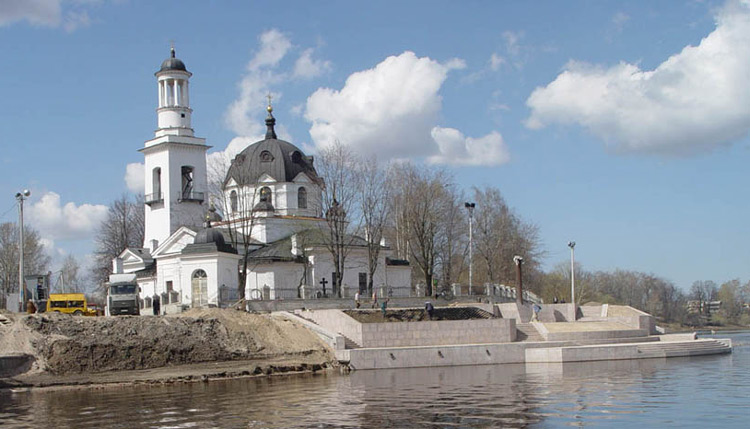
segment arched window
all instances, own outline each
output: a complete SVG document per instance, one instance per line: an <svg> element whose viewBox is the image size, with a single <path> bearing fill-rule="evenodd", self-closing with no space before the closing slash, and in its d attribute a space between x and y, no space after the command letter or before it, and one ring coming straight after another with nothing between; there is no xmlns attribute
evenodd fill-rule
<svg viewBox="0 0 750 429"><path fill-rule="evenodd" d="M306 209L307 207L307 192L305 188L301 186L298 190L298 196L297 194L298 204L298 208L302 209Z"/></svg>
<svg viewBox="0 0 750 429"><path fill-rule="evenodd" d="M161 194L161 167L155 167L152 172L152 186L153 200L158 200L162 199Z"/></svg>
<svg viewBox="0 0 750 429"><path fill-rule="evenodd" d="M201 269L199 269L193 272L191 281L192 291L192 307L204 307L208 305L207 280L207 275L205 271Z"/></svg>
<svg viewBox="0 0 750 429"><path fill-rule="evenodd" d="M233 213L237 212L238 208L238 198L236 190L232 190L230 194L230 204L231 212Z"/></svg>
<svg viewBox="0 0 750 429"><path fill-rule="evenodd" d="M194 176L194 168L191 166L181 166L182 184L182 199L192 199L193 190L194 182L193 184Z"/></svg>
<svg viewBox="0 0 750 429"><path fill-rule="evenodd" d="M272 192L270 188L268 187L262 187L260 191L260 201L263 202L267 202L272 205Z"/></svg>

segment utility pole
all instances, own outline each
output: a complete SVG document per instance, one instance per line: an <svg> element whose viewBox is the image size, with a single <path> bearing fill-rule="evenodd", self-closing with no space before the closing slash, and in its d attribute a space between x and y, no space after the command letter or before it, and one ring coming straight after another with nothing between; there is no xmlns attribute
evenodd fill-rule
<svg viewBox="0 0 750 429"><path fill-rule="evenodd" d="M575 305L575 277L574 272L575 268L574 249L576 244L574 240L567 243L571 250L571 302Z"/></svg>
<svg viewBox="0 0 750 429"><path fill-rule="evenodd" d="M23 201L31 195L30 190L23 190L22 192L18 192L15 196L19 204L19 298L21 302L21 312L23 312L27 301L25 284L24 279L24 234L23 211Z"/></svg>
<svg viewBox="0 0 750 429"><path fill-rule="evenodd" d="M513 259L517 267L517 282L516 291L517 293L516 302L519 306L523 304L523 298L522 275L522 269L523 257L516 255Z"/></svg>
<svg viewBox="0 0 750 429"><path fill-rule="evenodd" d="M473 243L472 239L473 221L473 211L475 207L475 203L471 202L466 202L464 207L468 210L469 216L469 285L468 294L472 295L473 277L472 263Z"/></svg>

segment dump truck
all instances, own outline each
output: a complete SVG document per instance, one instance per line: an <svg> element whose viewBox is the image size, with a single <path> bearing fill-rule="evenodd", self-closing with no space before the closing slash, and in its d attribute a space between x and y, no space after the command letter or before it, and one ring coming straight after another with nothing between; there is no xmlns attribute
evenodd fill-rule
<svg viewBox="0 0 750 429"><path fill-rule="evenodd" d="M106 283L107 297L107 301L105 311L107 316L124 315L140 315L139 296L139 287L136 281L136 275L132 273L130 274L113 274L109 276L109 282Z"/></svg>

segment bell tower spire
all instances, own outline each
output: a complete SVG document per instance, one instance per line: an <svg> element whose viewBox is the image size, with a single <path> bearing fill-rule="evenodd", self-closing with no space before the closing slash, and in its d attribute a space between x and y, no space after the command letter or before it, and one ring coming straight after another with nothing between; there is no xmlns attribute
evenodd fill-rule
<svg viewBox="0 0 750 429"><path fill-rule="evenodd" d="M179 135L192 136L191 117L192 112L189 101L189 79L192 75L186 68L184 63L176 57L174 43L171 43L170 56L162 64L160 70L156 72L158 91L158 106L157 110L158 120L158 128L155 136L166 135Z"/></svg>
<svg viewBox="0 0 750 429"><path fill-rule="evenodd" d="M161 67L156 73L158 92L158 104L157 111L158 125L154 138L146 142L144 148L139 150L144 154L145 172L145 220L144 247L153 251L181 226L197 227L201 225L205 211L202 206L207 188L206 152L209 148L203 138L195 137L191 124L191 110L189 100L189 79L192 75L186 68L184 63L176 57L176 52L172 43L169 57L162 62Z"/></svg>

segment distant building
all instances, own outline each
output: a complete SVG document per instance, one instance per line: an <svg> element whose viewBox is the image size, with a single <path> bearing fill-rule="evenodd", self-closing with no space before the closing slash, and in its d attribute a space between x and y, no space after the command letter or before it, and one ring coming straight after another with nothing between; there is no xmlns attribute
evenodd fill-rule
<svg viewBox="0 0 750 429"><path fill-rule="evenodd" d="M154 138L147 141L141 150L145 161L145 233L143 248L127 248L113 262L114 273L136 273L141 291L142 306L151 307L157 298L162 308L220 306L230 305L240 299L286 299L339 296L339 291L332 290L334 273L332 257L325 245L327 223L322 216L321 189L324 183L315 170L313 157L305 155L296 145L277 139L272 109L269 103L265 138L248 146L232 160L222 187L227 204L224 220L209 208L206 153L209 148L204 139L195 136L191 124L191 110L189 100L189 79L192 75L173 50L156 73L158 93L157 126ZM373 284L380 295L409 296L411 288L411 269L405 261L392 259L390 248L379 242L382 247ZM363 237L348 237L348 250L341 294L353 296L357 290L368 295L367 242ZM237 296L239 272L243 253L248 253L249 261L243 296Z"/></svg>

